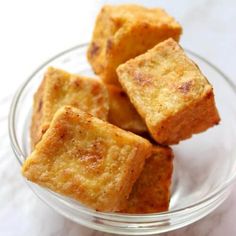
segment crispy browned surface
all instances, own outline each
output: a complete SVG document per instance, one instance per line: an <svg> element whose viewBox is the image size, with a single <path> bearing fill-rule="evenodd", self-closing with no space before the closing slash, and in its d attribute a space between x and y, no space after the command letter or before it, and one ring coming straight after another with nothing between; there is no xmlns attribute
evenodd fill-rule
<svg viewBox="0 0 236 236"><path fill-rule="evenodd" d="M43 81L35 95L31 129L31 133L32 147L39 141L47 129L51 121L53 116L57 110L61 107L65 105L70 105L81 109L91 114L104 120L107 120L109 105L107 89L102 83L97 80L77 75L70 74L62 70L50 67L46 72Z"/></svg>
<svg viewBox="0 0 236 236"><path fill-rule="evenodd" d="M75 199L90 207L100 211L115 211L120 210L129 195L133 185L142 170L146 158L150 156L152 147L148 141L132 133L119 128L90 115L74 107L66 106L57 111L48 129L32 153L27 159L24 164L22 170L23 175L29 180L54 191Z"/></svg>
<svg viewBox="0 0 236 236"><path fill-rule="evenodd" d="M31 137L31 144L32 148L34 147L37 142L41 139L41 137L48 127L48 126L46 123L44 128L42 124L43 116L43 110L42 112L43 104L43 94L45 87L45 78L40 85L34 96L34 101L31 125L30 133Z"/></svg>
<svg viewBox="0 0 236 236"><path fill-rule="evenodd" d="M151 134L156 141L162 144L173 144L177 143L181 140L191 137L193 134L201 132L218 123L220 120L215 104L213 91L212 87L196 65L187 57L181 47L172 39L168 39L142 55L130 60L124 64L119 66L117 70L120 82L136 109L146 122L146 124Z"/></svg>
<svg viewBox="0 0 236 236"><path fill-rule="evenodd" d="M147 128L145 124L145 123L137 112L134 107L129 100L129 99L125 92L118 87L112 85L108 85L107 87L109 96L109 105L108 122L109 122L123 129L139 134L146 132L147 132Z"/></svg>
<svg viewBox="0 0 236 236"><path fill-rule="evenodd" d="M143 53L158 43L170 37L171 37L178 41L183 28L170 16L163 10L159 8L147 8L136 5L123 5L115 6L105 5L102 9L97 18L91 42L88 51L87 56L95 72L100 75L106 83L113 84L118 84L117 77L115 70L117 66L131 58Z"/></svg>
<svg viewBox="0 0 236 236"><path fill-rule="evenodd" d="M145 214L146 213L155 213L168 210L170 197L170 189L171 181L173 166L173 154L170 148L157 146L154 146L152 156L146 160L143 170L140 176L134 185L128 200L126 207L122 212L127 213Z"/></svg>

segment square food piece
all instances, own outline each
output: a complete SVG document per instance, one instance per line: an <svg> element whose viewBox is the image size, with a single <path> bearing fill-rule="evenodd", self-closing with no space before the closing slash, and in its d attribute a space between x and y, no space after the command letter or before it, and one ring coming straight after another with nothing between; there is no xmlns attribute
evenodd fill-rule
<svg viewBox="0 0 236 236"><path fill-rule="evenodd" d="M135 183L133 187L126 206L122 212L127 213L143 214L148 213L155 213L168 210L170 197L170 192L171 180L173 168L173 154L171 149L167 147L154 146L152 156L146 160L143 170L141 174Z"/></svg>
<svg viewBox="0 0 236 236"><path fill-rule="evenodd" d="M108 122L109 122L125 130L127 130L135 133L140 134L147 132L147 128L145 124L145 123L137 112L133 105L131 103L128 97L125 92L118 87L113 85L109 85L107 86L109 97L109 105Z"/></svg>
<svg viewBox="0 0 236 236"><path fill-rule="evenodd" d="M146 158L150 156L151 152L152 146L148 141L130 132L121 129L88 114L74 107L66 106L57 111L48 129L42 138L40 142L36 145L35 149L25 162L22 171L23 175L29 180L66 196L73 198L90 207L99 211L110 212L120 210L130 194L133 185L142 170Z"/></svg>
<svg viewBox="0 0 236 236"><path fill-rule="evenodd" d="M70 105L81 109L101 119L106 120L108 115L109 106L108 93L106 87L98 80L85 77L78 75L74 75L58 69L50 67L45 74L44 79L34 97L34 102L32 119L31 130L31 139L32 147L34 147L48 128L53 116L57 110L61 107L65 105Z"/></svg>
<svg viewBox="0 0 236 236"><path fill-rule="evenodd" d="M114 84L119 84L117 78L116 70L117 66L138 55L143 53L160 42L171 37L178 41L182 30L181 26L170 16L163 10L159 8L148 8L136 5L121 5L115 6L105 5L101 10L97 18L93 34L92 40L89 47L87 55L88 59L97 75L98 73L103 79L105 83Z"/></svg>
<svg viewBox="0 0 236 236"><path fill-rule="evenodd" d="M164 144L175 144L182 140L189 138L194 134L201 132L218 123L220 120L215 104L213 91L212 87L196 65L185 54L181 47L172 39L168 39L142 55L130 60L124 64L119 66L117 70L120 82L127 94L139 113L144 119L149 130L154 139L159 143Z"/></svg>

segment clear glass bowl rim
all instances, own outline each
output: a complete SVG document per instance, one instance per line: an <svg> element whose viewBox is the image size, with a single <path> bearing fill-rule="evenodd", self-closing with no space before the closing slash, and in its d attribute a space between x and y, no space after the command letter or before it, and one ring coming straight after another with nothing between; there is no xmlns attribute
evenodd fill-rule
<svg viewBox="0 0 236 236"><path fill-rule="evenodd" d="M131 220L131 219L135 220L136 219L140 220L140 217L148 219L149 218L160 220L176 215L184 213L191 212L204 206L213 199L222 194L233 182L236 178L236 172L234 172L227 180L216 188L213 192L202 199L188 206L181 208L167 211L159 213L145 214L133 214L115 213L111 213L97 212L93 210L83 206L78 208L83 212L85 212L92 216L97 217L101 217L104 219L109 219L113 218L118 220L120 217L123 221L125 218ZM16 135L15 124L15 120L18 103L24 90L29 83L39 71L51 62L56 59L66 54L79 49L87 46L89 44L85 43L83 44L77 45L61 52L56 55L45 62L34 71L17 90L14 96L11 104L9 113L8 118L8 130L12 149L21 167L25 159L24 153L21 149ZM203 57L192 51L187 49L184 49L187 53L196 57L203 61L215 70L219 74L223 77L236 96L236 86L220 69L210 62ZM39 198L43 200L36 192L32 189ZM51 195L52 192L48 190Z"/></svg>

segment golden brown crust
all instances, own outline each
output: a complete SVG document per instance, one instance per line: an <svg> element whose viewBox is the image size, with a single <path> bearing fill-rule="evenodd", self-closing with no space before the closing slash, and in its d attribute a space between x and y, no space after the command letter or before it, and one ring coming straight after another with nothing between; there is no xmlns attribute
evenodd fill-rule
<svg viewBox="0 0 236 236"><path fill-rule="evenodd" d="M73 198L90 207L100 211L116 211L122 208L130 193L133 184L139 175L143 167L145 159L151 154L151 144L146 140L130 132L122 130L74 107L66 106L57 111L48 129L42 138L40 142L36 145L35 149L25 162L22 169L22 173L27 179L61 194Z"/></svg>
<svg viewBox="0 0 236 236"><path fill-rule="evenodd" d="M187 57L181 47L172 39L168 39L142 55L130 60L124 64L119 66L117 71L121 85L127 93L131 101L139 113L144 119L149 130L154 139L159 143L164 144L173 144L177 143L181 140L188 138L193 134L201 132L218 123L220 119L215 105L213 91L212 87L196 65Z"/></svg>
<svg viewBox="0 0 236 236"><path fill-rule="evenodd" d="M41 127L41 122L43 118L43 110L42 112L43 106L43 94L45 86L45 78L40 85L34 96L34 102L32 116L31 126L30 130L31 142L32 148L34 147L36 143L40 140L42 136L48 127Z"/></svg>
<svg viewBox="0 0 236 236"><path fill-rule="evenodd" d="M91 43L90 43L87 55L88 59L96 73L100 75L107 84L119 84L115 70L117 66L131 58L143 53L148 49L151 48L158 43L170 37L171 37L178 41L182 30L181 26L170 16L163 10L159 8L155 8L151 9L136 5L123 5L115 6L105 5L102 9L97 18Z"/></svg>
<svg viewBox="0 0 236 236"><path fill-rule="evenodd" d="M170 197L170 190L171 180L173 169L173 154L170 148L158 146L154 146L152 156L146 160L143 170L140 175L133 187L125 208L121 212L128 213L140 214L151 213L155 213L168 210Z"/></svg>
<svg viewBox="0 0 236 236"><path fill-rule="evenodd" d="M98 80L85 77L77 75L70 74L62 70L50 67L45 74L44 79L38 90L35 95L33 112L31 129L31 133L32 147L39 141L47 129L51 121L53 116L57 110L61 107L65 105L70 105L81 109L91 114L104 120L107 120L108 113L109 107L108 95L106 87Z"/></svg>
<svg viewBox="0 0 236 236"><path fill-rule="evenodd" d="M127 130L135 133L140 134L147 132L147 128L144 122L131 103L128 97L124 91L118 87L113 85L109 85L107 86L109 97L109 105L108 122L109 122L125 130Z"/></svg>

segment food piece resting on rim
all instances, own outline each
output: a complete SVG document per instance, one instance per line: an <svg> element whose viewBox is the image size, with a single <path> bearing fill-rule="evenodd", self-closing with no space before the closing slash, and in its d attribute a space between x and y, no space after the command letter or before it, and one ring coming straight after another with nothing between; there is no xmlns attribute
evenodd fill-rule
<svg viewBox="0 0 236 236"><path fill-rule="evenodd" d="M61 107L65 105L70 105L81 109L103 120L107 120L108 112L109 108L108 93L106 88L103 83L96 79L88 78L83 76L72 74L62 70L51 67L49 67L46 72L43 80L36 93L35 92L34 100L32 120L31 127L31 142L33 149L46 131L56 111Z"/></svg>
<svg viewBox="0 0 236 236"><path fill-rule="evenodd" d="M48 129L32 153L26 160L23 166L22 171L23 175L29 180L54 191L79 201L87 206L99 211L112 212L121 210L131 191L133 185L142 170L146 158L151 155L152 147L151 143L145 139L130 132L126 131L90 115L74 107L66 106L57 111Z"/></svg>

